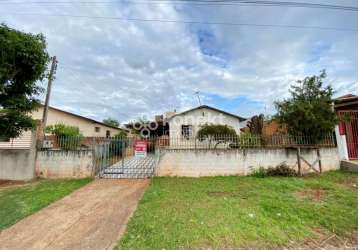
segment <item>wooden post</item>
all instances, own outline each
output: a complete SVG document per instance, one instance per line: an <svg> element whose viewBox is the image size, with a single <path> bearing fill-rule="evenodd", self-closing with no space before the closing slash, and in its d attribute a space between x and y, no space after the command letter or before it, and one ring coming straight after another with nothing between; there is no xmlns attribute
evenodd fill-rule
<svg viewBox="0 0 358 250"><path fill-rule="evenodd" d="M322 173L322 165L320 153L320 149L318 147L317 149L316 152L317 150L317 155L319 166L319 172Z"/></svg>
<svg viewBox="0 0 358 250"><path fill-rule="evenodd" d="M302 176L301 163L301 154L300 147L297 147L297 156L298 172L299 176Z"/></svg>

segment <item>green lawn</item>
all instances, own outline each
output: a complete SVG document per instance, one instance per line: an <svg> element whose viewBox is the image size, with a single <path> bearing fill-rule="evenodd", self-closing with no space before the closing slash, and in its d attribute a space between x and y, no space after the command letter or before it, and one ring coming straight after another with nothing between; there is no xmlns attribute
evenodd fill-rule
<svg viewBox="0 0 358 250"><path fill-rule="evenodd" d="M43 180L19 186L0 187L0 230L8 227L25 217L47 206L54 201L58 200L90 182L93 178L84 178L86 179L70 180Z"/></svg>
<svg viewBox="0 0 358 250"><path fill-rule="evenodd" d="M358 174L339 172L328 172L320 176L297 178L287 178L269 177L265 178L245 177L181 178L154 178L150 186L147 190L127 228L127 232L118 244L117 249L181 249L239 247L273 247L286 245L293 241L298 242L315 237L318 232L325 234L336 234L341 237L345 237L357 230L358 226Z"/></svg>

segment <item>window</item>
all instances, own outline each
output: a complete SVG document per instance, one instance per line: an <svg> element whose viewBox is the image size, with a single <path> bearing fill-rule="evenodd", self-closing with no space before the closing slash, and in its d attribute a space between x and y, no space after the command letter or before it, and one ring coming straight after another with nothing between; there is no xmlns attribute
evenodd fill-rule
<svg viewBox="0 0 358 250"><path fill-rule="evenodd" d="M95 127L95 132L99 133L100 131L100 127Z"/></svg>
<svg viewBox="0 0 358 250"><path fill-rule="evenodd" d="M193 125L182 125L182 136L186 138L188 138L192 136L193 135L192 126Z"/></svg>
<svg viewBox="0 0 358 250"><path fill-rule="evenodd" d="M106 136L107 138L111 136L111 134L109 130L106 130Z"/></svg>

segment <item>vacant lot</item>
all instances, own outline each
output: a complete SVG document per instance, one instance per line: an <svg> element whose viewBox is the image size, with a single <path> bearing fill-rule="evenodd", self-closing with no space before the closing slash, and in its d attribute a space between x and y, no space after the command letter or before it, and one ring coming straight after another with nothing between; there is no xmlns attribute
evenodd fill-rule
<svg viewBox="0 0 358 250"><path fill-rule="evenodd" d="M273 248L279 246L313 248L320 246L358 246L358 174L352 174L340 172L331 172L318 176L313 176L302 178L287 178L269 177L265 178L247 177L219 177L195 179L191 178L154 178L129 224L125 235L116 247L120 249L190 249L199 248L262 247Z"/></svg>
<svg viewBox="0 0 358 250"><path fill-rule="evenodd" d="M92 178L85 178L87 179L71 180L43 180L21 185L0 186L0 230L1 230L14 224L23 218L37 211L55 201L60 199L75 190L90 182Z"/></svg>

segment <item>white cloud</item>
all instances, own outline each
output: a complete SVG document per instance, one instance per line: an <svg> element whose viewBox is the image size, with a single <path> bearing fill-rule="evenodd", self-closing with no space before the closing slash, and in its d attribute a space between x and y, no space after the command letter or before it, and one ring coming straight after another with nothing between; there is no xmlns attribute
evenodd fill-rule
<svg viewBox="0 0 358 250"><path fill-rule="evenodd" d="M358 40L358 32L347 32L275 28L263 28L247 26L193 25L181 23L139 22L68 17L26 16L6 14L2 16L1 20L14 27L25 31L37 33L42 32L46 36L50 53L58 57L59 63L53 90L52 104L70 111L93 117L100 120L110 116L124 121L145 115L149 116L169 110L188 108L198 103L193 92L198 90L203 93L219 95L228 98L243 96L272 110L272 101L287 95L289 85L308 74L318 73L321 69L326 68L329 76L329 80L337 91L337 95L352 92L358 94L358 52L355 48ZM104 4L2 5L1 13L22 12L95 16L107 16L129 18L211 21L335 27L346 27L358 21L356 13L321 10L269 8L257 7L194 7L189 5L155 4L135 4L123 3L114 5ZM236 110L246 110L245 114L255 114L255 108L248 103L242 103L243 107L232 107Z"/></svg>

